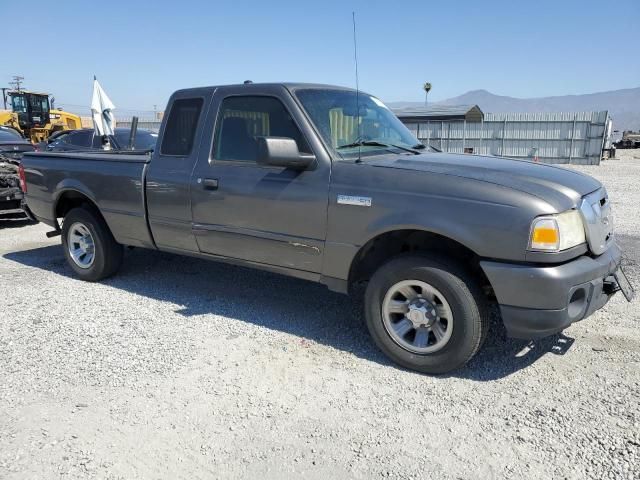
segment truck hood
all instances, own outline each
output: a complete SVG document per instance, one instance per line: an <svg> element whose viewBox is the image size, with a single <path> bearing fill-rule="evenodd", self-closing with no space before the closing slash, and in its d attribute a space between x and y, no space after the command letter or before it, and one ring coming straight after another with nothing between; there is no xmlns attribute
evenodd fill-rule
<svg viewBox="0 0 640 480"><path fill-rule="evenodd" d="M454 176L486 182L521 191L539 198L560 209L574 208L583 196L601 188L601 183L589 176L575 171L551 165L520 160L489 156L469 155L442 153L426 153L418 155L387 155L365 160L367 164L377 167L391 168Z"/></svg>

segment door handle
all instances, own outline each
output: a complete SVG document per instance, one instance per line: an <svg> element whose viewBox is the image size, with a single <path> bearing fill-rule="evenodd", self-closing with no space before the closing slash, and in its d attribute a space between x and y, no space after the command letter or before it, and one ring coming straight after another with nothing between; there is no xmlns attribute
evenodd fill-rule
<svg viewBox="0 0 640 480"><path fill-rule="evenodd" d="M209 190L217 190L218 188L218 179L205 178L202 181L203 188Z"/></svg>

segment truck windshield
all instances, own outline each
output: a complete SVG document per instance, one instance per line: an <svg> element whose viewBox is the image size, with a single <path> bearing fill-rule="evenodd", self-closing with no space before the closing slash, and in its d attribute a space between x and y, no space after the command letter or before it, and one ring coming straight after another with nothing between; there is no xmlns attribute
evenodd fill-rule
<svg viewBox="0 0 640 480"><path fill-rule="evenodd" d="M390 110L376 97L350 90L303 88L294 92L325 141L340 158L350 159L396 151L405 151L417 153L416 149L425 148Z"/></svg>

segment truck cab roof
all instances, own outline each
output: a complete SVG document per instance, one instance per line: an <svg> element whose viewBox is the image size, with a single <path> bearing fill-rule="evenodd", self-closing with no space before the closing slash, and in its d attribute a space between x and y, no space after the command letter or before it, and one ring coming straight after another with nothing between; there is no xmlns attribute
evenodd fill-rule
<svg viewBox="0 0 640 480"><path fill-rule="evenodd" d="M298 82L275 82L255 83L250 83L231 84L223 85L196 87L177 90L174 95L184 96L187 95L197 95L210 94L220 88L242 88L248 91L255 90L274 89L283 88L288 90L305 89L326 89L337 90L354 91L355 89L347 87L327 84L322 84Z"/></svg>

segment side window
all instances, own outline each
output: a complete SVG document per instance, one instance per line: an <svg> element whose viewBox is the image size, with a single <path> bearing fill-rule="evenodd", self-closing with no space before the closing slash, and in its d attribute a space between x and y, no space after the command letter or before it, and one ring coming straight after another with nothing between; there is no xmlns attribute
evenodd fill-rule
<svg viewBox="0 0 640 480"><path fill-rule="evenodd" d="M191 153L198 121L203 103L203 98L191 98L189 99L179 99L174 101L169 114L161 147L161 154L175 156L187 156Z"/></svg>
<svg viewBox="0 0 640 480"><path fill-rule="evenodd" d="M229 97L223 100L218 117L212 155L214 159L219 160L244 161L253 162L257 161L257 137L266 136L287 137L295 140L301 152L311 153L309 146L298 128L282 103L274 97L250 96Z"/></svg>
<svg viewBox="0 0 640 480"><path fill-rule="evenodd" d="M12 101L12 107L14 112L19 113L26 113L27 111L27 107L24 95L17 95L11 97Z"/></svg>

